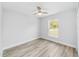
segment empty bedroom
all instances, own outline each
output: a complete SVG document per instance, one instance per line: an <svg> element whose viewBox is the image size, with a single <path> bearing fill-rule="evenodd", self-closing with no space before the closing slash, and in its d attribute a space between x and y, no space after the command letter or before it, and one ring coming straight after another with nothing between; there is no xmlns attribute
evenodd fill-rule
<svg viewBox="0 0 79 59"><path fill-rule="evenodd" d="M78 57L79 55L79 3L77 2L0 2L0 56L3 57Z"/></svg>

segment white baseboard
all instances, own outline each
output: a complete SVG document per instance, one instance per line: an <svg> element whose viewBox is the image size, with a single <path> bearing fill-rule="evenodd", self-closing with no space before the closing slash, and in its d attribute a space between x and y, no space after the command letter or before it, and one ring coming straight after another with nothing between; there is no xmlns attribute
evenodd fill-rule
<svg viewBox="0 0 79 59"><path fill-rule="evenodd" d="M22 44L26 43L39 38L40 37L35 37L37 38L33 38L27 41L22 42L12 45L9 46L2 49L4 51L6 49L7 49L18 46Z"/></svg>
<svg viewBox="0 0 79 59"><path fill-rule="evenodd" d="M49 38L42 36L34 38L33 38L25 42L21 42L17 44L6 47L1 50L3 50L7 49L18 46L19 45L29 42L36 39L41 38L49 40L50 39ZM51 41L62 44L68 46L75 48L77 48L75 46L64 42L52 39L52 40L49 41Z"/></svg>
<svg viewBox="0 0 79 59"><path fill-rule="evenodd" d="M68 43L58 40L50 39L51 42L52 41L58 43L71 47L76 48L76 46L74 45L72 45ZM41 37L41 38L49 40L49 39L48 37L42 36Z"/></svg>

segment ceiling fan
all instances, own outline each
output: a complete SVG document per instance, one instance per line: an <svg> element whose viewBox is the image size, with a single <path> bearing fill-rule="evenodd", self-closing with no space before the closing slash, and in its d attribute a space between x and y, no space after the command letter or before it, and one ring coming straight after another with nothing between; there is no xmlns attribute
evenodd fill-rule
<svg viewBox="0 0 79 59"><path fill-rule="evenodd" d="M36 9L33 14L39 16L47 15L49 13L39 5L36 7Z"/></svg>

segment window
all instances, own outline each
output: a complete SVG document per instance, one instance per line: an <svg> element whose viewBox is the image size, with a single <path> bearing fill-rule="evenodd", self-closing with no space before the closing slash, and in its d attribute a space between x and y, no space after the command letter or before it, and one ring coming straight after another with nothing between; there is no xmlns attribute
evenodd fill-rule
<svg viewBox="0 0 79 59"><path fill-rule="evenodd" d="M58 38L59 34L59 23L57 19L51 19L53 20L49 20L48 26L48 28L49 26L48 31L49 29L48 34L53 37Z"/></svg>

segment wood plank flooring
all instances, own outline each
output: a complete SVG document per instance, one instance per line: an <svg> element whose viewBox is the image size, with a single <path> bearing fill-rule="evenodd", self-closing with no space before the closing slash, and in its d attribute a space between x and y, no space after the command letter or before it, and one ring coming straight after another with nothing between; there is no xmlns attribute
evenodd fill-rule
<svg viewBox="0 0 79 59"><path fill-rule="evenodd" d="M19 46L14 47L9 49L4 50L3 55L5 57L73 57L77 56L76 51L75 49L70 47L59 44L54 42L43 39L39 38L41 39L37 39L32 41L25 44L23 44Z"/></svg>

